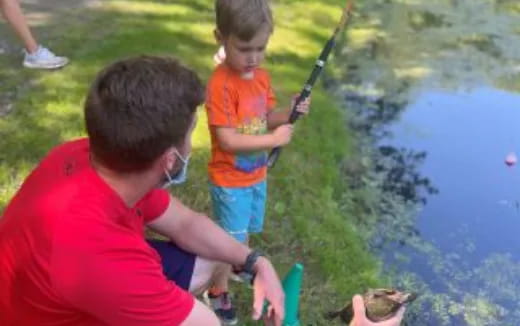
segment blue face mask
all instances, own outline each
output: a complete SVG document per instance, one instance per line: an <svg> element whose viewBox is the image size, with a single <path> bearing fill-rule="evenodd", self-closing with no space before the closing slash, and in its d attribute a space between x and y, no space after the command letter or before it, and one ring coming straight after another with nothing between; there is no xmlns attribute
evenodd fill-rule
<svg viewBox="0 0 520 326"><path fill-rule="evenodd" d="M170 175L169 171L165 170L165 179L161 185L162 188L167 188L171 186L172 185L177 185L181 184L185 182L187 178L187 172L190 156L189 158L189 154L186 158L183 158L176 150L175 153L176 154L178 158L183 164L182 168L174 175Z"/></svg>

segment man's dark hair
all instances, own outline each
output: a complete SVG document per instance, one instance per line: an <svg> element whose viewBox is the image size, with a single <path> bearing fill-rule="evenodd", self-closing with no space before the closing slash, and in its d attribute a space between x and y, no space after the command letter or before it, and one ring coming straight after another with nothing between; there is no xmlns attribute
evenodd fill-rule
<svg viewBox="0 0 520 326"><path fill-rule="evenodd" d="M204 100L204 89L197 75L174 59L165 57L142 56L115 62L101 72L92 85L85 103L85 112L86 128L90 141L91 151L97 160L110 169L121 172L132 172L146 169L171 146L181 146L192 123L196 109Z"/></svg>

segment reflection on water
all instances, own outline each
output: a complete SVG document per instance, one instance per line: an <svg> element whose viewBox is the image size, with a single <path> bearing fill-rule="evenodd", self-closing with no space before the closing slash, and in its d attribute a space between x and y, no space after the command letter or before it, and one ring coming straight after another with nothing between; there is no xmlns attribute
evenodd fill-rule
<svg viewBox="0 0 520 326"><path fill-rule="evenodd" d="M359 134L361 160L345 162L345 173L355 196L345 195L344 202L361 208L363 218L357 222L369 232L372 247L384 256L387 270L395 275L395 283L423 294L418 302L411 306L407 325L468 325L473 326L496 325L520 326L520 241L517 235L520 230L520 172L517 167L507 168L502 161L509 151L520 151L520 65L520 1L514 0L369 0L358 11L357 24L349 31L346 46L339 50L334 78L343 81L334 88L349 107L350 125Z"/></svg>
<svg viewBox="0 0 520 326"><path fill-rule="evenodd" d="M466 84L484 81L495 82L495 78L514 75L520 71L520 47L513 45L518 44L520 35L518 16L512 8L518 8L520 2L514 1L484 0L458 1L436 0L404 1L369 1L357 19L360 25L349 31L349 46L343 49L342 58L348 62L349 70L344 77L367 79L386 89L394 87L394 80L421 81L434 79L444 87L459 87L462 83Z"/></svg>
<svg viewBox="0 0 520 326"><path fill-rule="evenodd" d="M393 146L401 146L410 150L428 150L428 156L419 168L420 174L429 179L441 191L433 196L428 196L427 204L420 211L416 225L422 237L409 243L408 261L398 263L402 268L419 274L432 290L447 294L444 304L460 308L453 310L479 321L452 322L447 325L518 325L520 283L516 272L520 271L520 242L518 238L520 227L520 216L514 204L519 196L520 175L516 169L507 167L503 162L504 155L515 147L520 138L520 130L516 127L520 117L520 95L484 88L478 88L463 92L438 92L430 90L420 94L415 102L411 103L391 128L392 136L384 141ZM395 258L387 251L387 261L396 263ZM476 311L474 302L478 298L480 306ZM496 321L495 317L501 317L501 322Z"/></svg>

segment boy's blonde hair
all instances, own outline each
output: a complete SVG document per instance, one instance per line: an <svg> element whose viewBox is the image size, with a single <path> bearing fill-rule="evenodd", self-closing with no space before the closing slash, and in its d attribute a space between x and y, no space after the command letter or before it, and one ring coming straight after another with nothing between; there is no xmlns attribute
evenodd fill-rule
<svg viewBox="0 0 520 326"><path fill-rule="evenodd" d="M231 34L243 41L249 41L261 30L266 27L270 34L273 30L273 20L271 11L268 0L216 0L215 4L216 18L216 22L217 28L223 38L228 38Z"/></svg>

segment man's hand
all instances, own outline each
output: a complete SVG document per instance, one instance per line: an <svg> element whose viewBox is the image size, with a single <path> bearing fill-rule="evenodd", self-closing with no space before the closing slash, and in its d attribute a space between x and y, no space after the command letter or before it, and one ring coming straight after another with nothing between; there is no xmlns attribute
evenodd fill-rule
<svg viewBox="0 0 520 326"><path fill-rule="evenodd" d="M256 276L253 284L254 290L253 317L254 320L259 320L262 315L265 299L269 304L267 316L264 316L264 321L266 325L281 326L285 316L285 295L279 278L272 264L264 257L260 257L255 265Z"/></svg>
<svg viewBox="0 0 520 326"><path fill-rule="evenodd" d="M275 129L273 132L274 142L273 147L285 146L289 143L292 137L293 131L293 125L291 124L283 124Z"/></svg>
<svg viewBox="0 0 520 326"><path fill-rule="evenodd" d="M302 115L306 115L309 113L310 109L311 102L311 98L309 95L304 101L300 102L296 108L296 111ZM291 107L294 107L294 105L299 95L295 95L292 100Z"/></svg>
<svg viewBox="0 0 520 326"><path fill-rule="evenodd" d="M353 305L354 316L349 326L399 326L401 323L404 314L405 308L403 307L397 312L396 316L388 320L381 322L375 323L369 320L366 316L366 309L364 304L363 299L359 294L353 297L352 303Z"/></svg>

